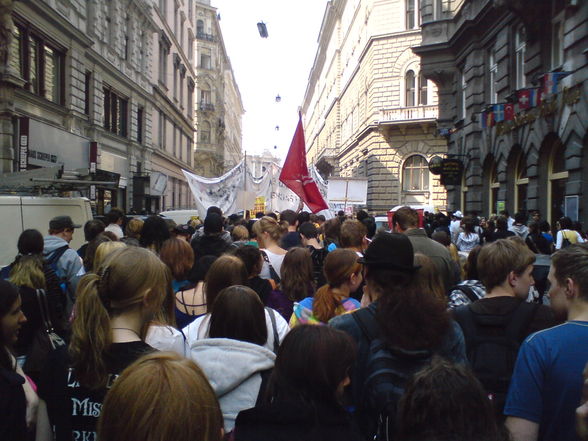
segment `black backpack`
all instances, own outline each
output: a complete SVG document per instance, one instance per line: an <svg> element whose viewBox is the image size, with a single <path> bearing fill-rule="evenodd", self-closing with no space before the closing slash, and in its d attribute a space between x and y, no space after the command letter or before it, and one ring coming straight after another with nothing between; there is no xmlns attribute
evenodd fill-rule
<svg viewBox="0 0 588 441"><path fill-rule="evenodd" d="M363 308L353 313L352 316L369 342L369 348L365 368L365 379L363 384L361 402L369 421L365 422L364 434L367 439L378 441L390 441L394 434L398 401L403 394L405 385L412 376L430 362L433 354L427 350L411 351L387 345L379 336L379 332L375 318L375 311L371 308Z"/></svg>
<svg viewBox="0 0 588 441"><path fill-rule="evenodd" d="M512 374L520 346L526 336L525 332L528 328L535 315L539 304L522 302L510 314L502 315L478 314L471 309L471 305L463 305L453 310L454 317L461 327L465 338L467 356L473 371L484 387L489 397L492 401L496 416L502 418L503 410Z"/></svg>

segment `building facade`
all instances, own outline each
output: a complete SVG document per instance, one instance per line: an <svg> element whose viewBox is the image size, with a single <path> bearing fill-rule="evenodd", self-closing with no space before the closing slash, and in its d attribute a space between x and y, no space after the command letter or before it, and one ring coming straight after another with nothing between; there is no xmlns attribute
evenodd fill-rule
<svg viewBox="0 0 588 441"><path fill-rule="evenodd" d="M244 112L240 94L224 44L216 8L211 5L209 0L198 0L195 6L196 12L196 125L198 134L194 153L195 169L197 174L208 177L220 176L239 162L242 156L242 137L241 120Z"/></svg>
<svg viewBox="0 0 588 441"><path fill-rule="evenodd" d="M152 35L153 45L157 50L152 67L153 91L154 106L152 110L152 126L153 150L150 180L155 181L159 179L160 183L153 191L161 193L160 210L194 208L195 202L181 169L192 171L194 164L194 145L195 125L194 121L195 79L194 59L195 55L195 0L180 2L173 0L158 0L153 15L158 31Z"/></svg>
<svg viewBox="0 0 588 441"><path fill-rule="evenodd" d="M429 172L428 163L434 156L442 156L446 151L446 140L437 135L437 95L435 85L421 76L419 59L410 48L421 43L417 1L334 0L327 3L318 41L318 47L302 107L304 119L308 161L315 164L323 176L368 177L368 197L367 210L382 213L399 204L425 204L445 209L445 188L440 185L438 177Z"/></svg>
<svg viewBox="0 0 588 441"><path fill-rule="evenodd" d="M588 126L585 116L588 111L588 53L588 3L572 0L531 1L475 0L448 1L422 0L421 6L423 38L421 46L413 50L420 56L424 75L437 84L439 92L439 124L447 135L449 155L463 160L464 170L461 185L448 187L449 208L489 215L506 209L510 212L540 210L543 219L553 223L565 214L586 224L588 220L586 197L588 193Z"/></svg>

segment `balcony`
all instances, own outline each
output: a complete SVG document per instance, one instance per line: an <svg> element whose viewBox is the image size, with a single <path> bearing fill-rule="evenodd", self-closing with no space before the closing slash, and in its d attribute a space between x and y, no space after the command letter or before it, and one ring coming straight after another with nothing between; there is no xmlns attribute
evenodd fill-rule
<svg viewBox="0 0 588 441"><path fill-rule="evenodd" d="M438 105L431 105L429 106L399 107L400 108L382 109L380 112L379 124L398 123L408 123L434 120L438 118Z"/></svg>
<svg viewBox="0 0 588 441"><path fill-rule="evenodd" d="M200 102L198 106L199 110L201 111L214 112L215 108L214 104L210 103Z"/></svg>
<svg viewBox="0 0 588 441"><path fill-rule="evenodd" d="M215 40L214 36L212 34L208 34L203 32L198 32L197 31L196 36L197 39L211 42L214 42Z"/></svg>

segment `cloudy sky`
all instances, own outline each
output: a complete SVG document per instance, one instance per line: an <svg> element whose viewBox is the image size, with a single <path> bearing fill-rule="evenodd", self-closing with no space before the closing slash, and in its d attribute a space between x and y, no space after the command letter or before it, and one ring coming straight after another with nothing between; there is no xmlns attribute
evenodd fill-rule
<svg viewBox="0 0 588 441"><path fill-rule="evenodd" d="M216 7L221 17L220 23L224 40L246 111L243 117L243 149L248 154L258 154L267 149L280 159L284 159L293 136L298 119L298 109L302 103L309 75L317 49L317 40L327 0L299 0L295 1L275 0L212 0L212 6ZM259 21L266 23L269 37L265 39L260 37L257 27ZM282 98L278 104L275 99L278 94Z"/></svg>

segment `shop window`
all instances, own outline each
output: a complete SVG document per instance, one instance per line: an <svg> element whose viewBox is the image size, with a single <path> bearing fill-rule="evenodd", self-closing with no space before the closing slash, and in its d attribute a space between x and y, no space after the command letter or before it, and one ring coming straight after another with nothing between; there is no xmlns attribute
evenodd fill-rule
<svg viewBox="0 0 588 441"><path fill-rule="evenodd" d="M425 158L419 155L412 155L403 163L403 171L402 175L403 179L403 191L427 191L429 188L429 173L428 164Z"/></svg>
<svg viewBox="0 0 588 441"><path fill-rule="evenodd" d="M527 209L527 192L529 180L527 174L527 157L521 152L518 158L516 166L515 175L515 202L514 207L517 212L526 211Z"/></svg>
<svg viewBox="0 0 588 441"><path fill-rule="evenodd" d="M549 167L549 182L548 199L550 211L550 215L552 224L564 215L564 206L566 191L566 187L568 176L568 172L565 168L565 147L559 139L555 141L550 156Z"/></svg>
<svg viewBox="0 0 588 441"><path fill-rule="evenodd" d="M26 82L24 87L33 93L57 104L63 104L64 98L64 70L65 52L49 42L41 35L30 29L18 25L14 28L8 63L13 71L21 76Z"/></svg>
<svg viewBox="0 0 588 441"><path fill-rule="evenodd" d="M495 162L492 166L491 172L489 176L489 205L488 210L489 214L495 214L498 212L497 207L498 198L498 194L500 187L500 183L498 180L497 166Z"/></svg>
<svg viewBox="0 0 588 441"><path fill-rule="evenodd" d="M112 90L108 87L103 88L104 96L104 122L103 127L107 130L119 136L126 137L127 135L128 119L128 100Z"/></svg>

